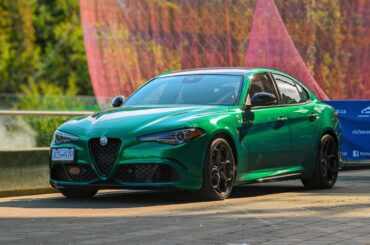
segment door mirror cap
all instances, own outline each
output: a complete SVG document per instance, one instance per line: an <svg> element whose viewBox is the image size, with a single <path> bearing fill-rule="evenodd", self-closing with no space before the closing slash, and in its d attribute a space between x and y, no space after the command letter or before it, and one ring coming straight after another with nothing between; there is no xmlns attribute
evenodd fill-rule
<svg viewBox="0 0 370 245"><path fill-rule="evenodd" d="M257 92L251 99L251 105L252 107L257 106L269 106L277 104L277 99L275 95L269 93L263 92Z"/></svg>
<svg viewBox="0 0 370 245"><path fill-rule="evenodd" d="M120 107L123 103L125 101L125 97L121 95L119 96L115 96L117 97L113 98L112 103L112 107Z"/></svg>

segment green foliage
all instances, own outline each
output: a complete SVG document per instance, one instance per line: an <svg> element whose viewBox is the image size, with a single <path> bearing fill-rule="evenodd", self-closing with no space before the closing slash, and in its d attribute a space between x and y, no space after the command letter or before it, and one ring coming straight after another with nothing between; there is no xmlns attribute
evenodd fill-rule
<svg viewBox="0 0 370 245"><path fill-rule="evenodd" d="M56 110L54 109L63 110L98 110L95 101L92 103L88 103L75 95L78 93L78 89L74 80L70 78L68 88L64 91L60 86L53 84L48 84L47 82L43 81L36 83L31 81L26 85L21 86L20 102L17 107L17 109L30 110ZM53 133L58 126L71 117L59 116L45 116L41 117L37 116L29 116L27 117L23 117L26 122L29 123L33 130L37 132L36 142L37 146L48 146L51 140Z"/></svg>
<svg viewBox="0 0 370 245"><path fill-rule="evenodd" d="M40 48L35 43L36 41L35 32L32 21L33 9L33 4L28 1L14 1L0 0L0 82L0 91L5 92L14 92L18 89L20 84L28 78L37 70L41 63Z"/></svg>
<svg viewBox="0 0 370 245"><path fill-rule="evenodd" d="M79 0L0 0L0 92L11 93L19 92L23 84L28 81L37 82L41 80L49 84L54 84L59 86L63 89L67 89L71 80L78 87L81 94L91 95L92 93L83 41L83 34L79 18Z"/></svg>

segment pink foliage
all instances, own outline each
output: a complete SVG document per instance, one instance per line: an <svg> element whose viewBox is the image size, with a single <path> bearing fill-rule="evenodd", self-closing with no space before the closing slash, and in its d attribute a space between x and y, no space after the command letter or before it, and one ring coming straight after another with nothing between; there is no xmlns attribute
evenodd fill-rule
<svg viewBox="0 0 370 245"><path fill-rule="evenodd" d="M318 96L321 100L327 100L328 98L314 79L294 45L275 5L274 0L258 0L254 14L252 29L248 46L247 54L245 60L245 65L248 67L262 67L275 69L283 71L299 79Z"/></svg>

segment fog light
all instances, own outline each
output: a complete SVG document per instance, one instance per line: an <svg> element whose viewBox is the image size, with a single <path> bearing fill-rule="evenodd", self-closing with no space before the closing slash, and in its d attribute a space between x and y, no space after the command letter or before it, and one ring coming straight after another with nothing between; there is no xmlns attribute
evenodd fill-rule
<svg viewBox="0 0 370 245"><path fill-rule="evenodd" d="M69 174L74 175L79 175L81 171L79 167L75 166L70 166L72 167L68 167L68 170Z"/></svg>

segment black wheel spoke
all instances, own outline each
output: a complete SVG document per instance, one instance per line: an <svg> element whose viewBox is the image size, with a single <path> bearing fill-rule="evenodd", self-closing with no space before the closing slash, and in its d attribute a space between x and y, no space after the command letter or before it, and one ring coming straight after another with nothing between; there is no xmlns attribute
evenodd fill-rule
<svg viewBox="0 0 370 245"><path fill-rule="evenodd" d="M221 181L227 182L228 180L228 178L227 178L225 173L224 172L220 172L220 177Z"/></svg>
<svg viewBox="0 0 370 245"><path fill-rule="evenodd" d="M219 172L213 172L212 175L212 185L214 188L218 188L220 184L220 180L221 180Z"/></svg>
<svg viewBox="0 0 370 245"><path fill-rule="evenodd" d="M221 153L222 157L223 162L224 161L228 159L229 157L228 153L229 155L229 153L225 146L226 145L222 145L220 148Z"/></svg>
<svg viewBox="0 0 370 245"><path fill-rule="evenodd" d="M219 164L221 159L221 155L219 150L218 149L214 149L213 154L212 152L212 156L213 164Z"/></svg>
<svg viewBox="0 0 370 245"><path fill-rule="evenodd" d="M333 154L332 153L329 157L328 155L328 169L332 172L336 172L337 170L337 165L338 159L337 161L337 156Z"/></svg>
<svg viewBox="0 0 370 245"><path fill-rule="evenodd" d="M327 175L327 164L326 159L322 159L321 162L321 167L322 175L325 176Z"/></svg>
<svg viewBox="0 0 370 245"><path fill-rule="evenodd" d="M231 164L232 163L228 160L220 162L220 169L225 172L227 172L227 169L229 169Z"/></svg>

